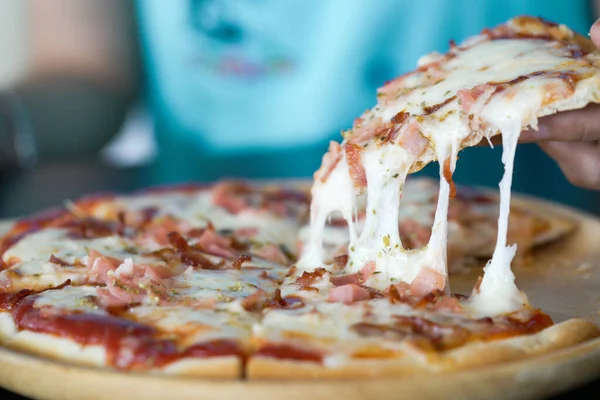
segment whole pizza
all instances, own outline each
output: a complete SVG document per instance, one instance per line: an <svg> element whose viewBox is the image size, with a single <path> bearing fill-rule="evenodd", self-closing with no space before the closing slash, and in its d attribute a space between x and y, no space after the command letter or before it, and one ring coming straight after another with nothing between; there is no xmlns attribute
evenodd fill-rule
<svg viewBox="0 0 600 400"><path fill-rule="evenodd" d="M417 69L388 83L377 92L377 105L357 119L340 143L332 142L312 182L261 183L225 180L209 185L192 184L148 189L135 193L91 196L68 202L64 207L14 221L0 240L0 343L6 347L69 363L126 371L204 377L263 379L391 377L437 373L531 357L599 337L600 330L593 322L577 318L557 323L517 288L511 266L527 263L535 246L562 239L578 227L575 222L509 203L512 168L519 133L526 127L536 127L538 117L600 101L600 61L592 43L564 26L529 17L518 17L456 45L444 54L433 53L420 59ZM488 190L458 186L451 180L460 150L501 133L505 171L498 194ZM481 276L470 293L454 293L449 286L449 275L475 272ZM408 177L428 162L439 160L440 181Z"/></svg>

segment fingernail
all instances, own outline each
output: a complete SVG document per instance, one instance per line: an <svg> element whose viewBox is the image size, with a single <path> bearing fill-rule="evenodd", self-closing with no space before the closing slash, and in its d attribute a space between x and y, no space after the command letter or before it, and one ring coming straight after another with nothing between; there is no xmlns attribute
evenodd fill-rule
<svg viewBox="0 0 600 400"><path fill-rule="evenodd" d="M592 36L592 31L596 31L600 30L600 17L599 19L595 21L591 28L589 33L588 34L589 37L593 39L594 39ZM597 34L596 32L596 34L595 37Z"/></svg>

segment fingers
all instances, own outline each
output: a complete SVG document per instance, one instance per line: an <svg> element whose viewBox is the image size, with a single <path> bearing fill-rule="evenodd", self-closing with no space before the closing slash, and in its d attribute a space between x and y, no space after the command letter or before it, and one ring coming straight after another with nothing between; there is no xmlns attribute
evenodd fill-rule
<svg viewBox="0 0 600 400"><path fill-rule="evenodd" d="M597 48L600 48L600 20L599 18L592 26L590 30L590 36L592 41L593 41Z"/></svg>
<svg viewBox="0 0 600 400"><path fill-rule="evenodd" d="M574 185L590 189L600 189L600 147L594 142L568 142L549 141L545 142L540 142L539 145L548 155L556 161L566 177Z"/></svg>
<svg viewBox="0 0 600 400"><path fill-rule="evenodd" d="M544 117L539 120L539 127L538 131L530 129L523 132L520 138L520 142L559 141L591 141L600 140L600 125L598 122L600 119L600 104L590 104L584 108L577 110L560 112L550 116Z"/></svg>

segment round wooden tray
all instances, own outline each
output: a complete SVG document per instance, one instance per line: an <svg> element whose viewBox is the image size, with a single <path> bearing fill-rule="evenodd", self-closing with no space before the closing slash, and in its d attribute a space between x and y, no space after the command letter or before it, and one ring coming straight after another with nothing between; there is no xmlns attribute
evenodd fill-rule
<svg viewBox="0 0 600 400"><path fill-rule="evenodd" d="M344 381L253 381L207 380L127 373L71 365L41 358L0 347L0 386L29 397L41 399L71 399L110 400L221 399L237 398L247 400L292 399L389 399L401 397L405 399L453 398L468 399L533 399L544 398L596 379L600 378L600 338L573 347L534 358L458 372L419 377ZM518 285L528 296L533 305L540 307L558 322L574 317L583 317L600 324L600 219L560 205L515 195L514 204L524 205L540 212L572 218L579 223L578 229L566 239L543 246L537 250L532 264L514 269ZM468 294L477 276L475 274L451 277L452 291Z"/></svg>

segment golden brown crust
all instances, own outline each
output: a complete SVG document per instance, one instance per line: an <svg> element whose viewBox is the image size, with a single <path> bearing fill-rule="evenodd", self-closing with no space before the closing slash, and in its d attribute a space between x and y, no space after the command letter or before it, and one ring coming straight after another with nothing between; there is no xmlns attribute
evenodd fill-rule
<svg viewBox="0 0 600 400"><path fill-rule="evenodd" d="M444 354L435 362L439 362L443 369L461 369L510 361L533 357L575 345L600 336L600 328L590 321L578 318L574 318L554 325L534 334L514 337L504 340L489 342L479 342L455 349Z"/></svg>
<svg viewBox="0 0 600 400"><path fill-rule="evenodd" d="M582 319L571 319L548 328L535 334L509 338L504 340L471 343L465 346L439 355L411 354L406 353L405 357L398 359L381 361L363 360L352 361L329 367L316 363L274 359L270 358L251 358L247 366L247 378L252 379L341 379L377 377L401 377L444 372L454 372L470 368L532 358L581 343L600 336L600 329L592 322Z"/></svg>

